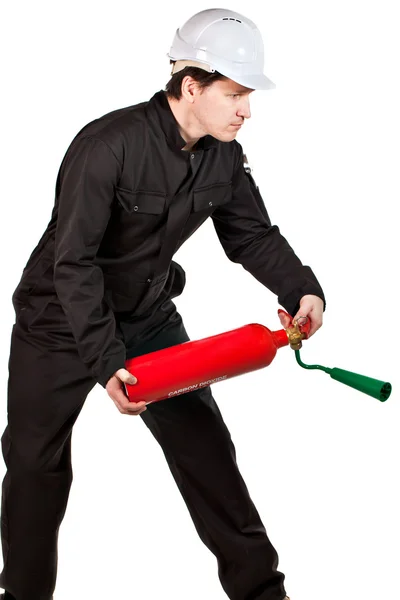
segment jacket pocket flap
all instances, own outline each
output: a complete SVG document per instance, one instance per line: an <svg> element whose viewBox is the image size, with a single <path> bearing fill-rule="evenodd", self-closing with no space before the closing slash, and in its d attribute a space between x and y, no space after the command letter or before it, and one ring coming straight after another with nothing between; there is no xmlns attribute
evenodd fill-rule
<svg viewBox="0 0 400 600"><path fill-rule="evenodd" d="M160 214L164 211L166 203L166 195L160 192L146 191L137 191L133 192L116 186L115 190L115 194L118 201L125 210L129 212L133 212L149 214Z"/></svg>
<svg viewBox="0 0 400 600"><path fill-rule="evenodd" d="M200 211L206 209L210 210L226 203L230 201L232 197L232 182L226 182L212 185L194 190L194 212Z"/></svg>

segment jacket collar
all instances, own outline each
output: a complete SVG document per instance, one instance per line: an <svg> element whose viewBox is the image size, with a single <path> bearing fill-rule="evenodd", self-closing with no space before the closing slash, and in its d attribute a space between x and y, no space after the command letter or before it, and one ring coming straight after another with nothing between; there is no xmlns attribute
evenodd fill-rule
<svg viewBox="0 0 400 600"><path fill-rule="evenodd" d="M150 100L148 104L148 108L151 115L155 117L157 124L161 129L167 139L169 146L176 150L181 150L186 144L186 142L180 133L178 124L170 108L166 94L162 89L154 95ZM199 139L195 149L208 149L217 145L218 141L210 135L207 135Z"/></svg>

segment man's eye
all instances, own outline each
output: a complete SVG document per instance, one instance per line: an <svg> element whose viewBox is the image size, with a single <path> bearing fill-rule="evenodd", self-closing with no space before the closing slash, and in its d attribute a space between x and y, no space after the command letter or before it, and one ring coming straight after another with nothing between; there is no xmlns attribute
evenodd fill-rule
<svg viewBox="0 0 400 600"><path fill-rule="evenodd" d="M231 94L232 97L238 97L241 95L239 94Z"/></svg>

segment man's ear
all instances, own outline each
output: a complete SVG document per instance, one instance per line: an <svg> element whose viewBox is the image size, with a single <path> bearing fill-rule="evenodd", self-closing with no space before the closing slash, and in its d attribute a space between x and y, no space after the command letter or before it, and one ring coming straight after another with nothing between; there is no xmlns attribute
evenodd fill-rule
<svg viewBox="0 0 400 600"><path fill-rule="evenodd" d="M194 103L196 96L202 92L198 82L190 76L186 76L183 80L181 89L183 97L190 103Z"/></svg>

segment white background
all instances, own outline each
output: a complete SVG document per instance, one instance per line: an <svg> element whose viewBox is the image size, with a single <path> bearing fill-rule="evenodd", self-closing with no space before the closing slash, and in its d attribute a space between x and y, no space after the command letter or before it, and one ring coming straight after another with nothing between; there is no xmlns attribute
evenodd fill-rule
<svg viewBox="0 0 400 600"><path fill-rule="evenodd" d="M252 93L252 117L239 135L270 214L304 263L311 265L326 293L327 308L322 329L303 347L303 361L337 366L391 382L395 390L385 404L330 379L328 375L299 368L290 349L281 349L269 368L212 387L236 445L238 464L279 556L291 600L399 600L400 521L399 516L399 382L398 233L400 106L398 21L395 1L249 1L244 4L232 1L229 7L255 20L266 42L266 73L277 85L276 91ZM175 30L195 12L213 6L203 2L148 3L71 1L67 2L19 2L3 11L1 39L2 70L1 149L1 262L2 276L0 353L1 431L6 424L7 365L10 333L14 318L11 296L27 260L50 219L58 167L71 140L86 123L110 111L148 99L169 80L168 53ZM99 385L88 398L73 434L74 479L67 512L60 531L56 600L97 598L198 600L226 598L218 581L215 558L200 542L160 450L140 418L122 416ZM279 329L276 298L245 271L227 260L209 221L192 237L175 257L187 272L187 288L177 304L192 340L255 322Z"/></svg>

